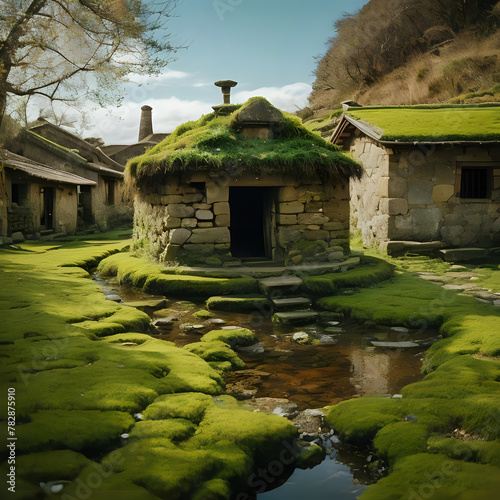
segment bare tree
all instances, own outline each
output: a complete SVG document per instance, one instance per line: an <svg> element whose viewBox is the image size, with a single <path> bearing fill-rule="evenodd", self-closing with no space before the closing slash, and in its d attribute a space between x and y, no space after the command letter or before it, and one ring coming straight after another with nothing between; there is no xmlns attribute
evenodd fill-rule
<svg viewBox="0 0 500 500"><path fill-rule="evenodd" d="M75 102L82 99L89 99L102 104L119 99L121 84L130 73L157 74L166 65L179 47L174 47L166 30L166 25L175 7L175 0L0 0L0 124L5 114L8 97L40 96L50 101Z"/></svg>

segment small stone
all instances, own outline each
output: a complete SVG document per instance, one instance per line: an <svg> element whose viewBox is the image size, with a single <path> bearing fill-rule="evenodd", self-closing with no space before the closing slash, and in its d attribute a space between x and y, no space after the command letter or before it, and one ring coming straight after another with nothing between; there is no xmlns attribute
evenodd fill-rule
<svg viewBox="0 0 500 500"><path fill-rule="evenodd" d="M395 394L391 397L394 399L401 399L403 398L402 394Z"/></svg>
<svg viewBox="0 0 500 500"><path fill-rule="evenodd" d="M308 342L310 338L308 334L305 332L297 332L295 333L294 333L292 338L293 340L294 341L298 343L304 343Z"/></svg>
<svg viewBox="0 0 500 500"><path fill-rule="evenodd" d="M110 294L112 295L107 295L106 298L108 300L116 302L121 302L121 298L120 296L115 294Z"/></svg>
<svg viewBox="0 0 500 500"><path fill-rule="evenodd" d="M122 433L120 437L124 439L128 439L129 438L129 434L127 433Z"/></svg>
<svg viewBox="0 0 500 500"><path fill-rule="evenodd" d="M51 493L59 493L64 487L64 485L62 484L55 484L57 485L52 485L50 488Z"/></svg>
<svg viewBox="0 0 500 500"><path fill-rule="evenodd" d="M225 322L225 321L219 318L212 318L208 320L207 319L206 323L211 324L224 324Z"/></svg>
<svg viewBox="0 0 500 500"><path fill-rule="evenodd" d="M463 287L459 285L456 285L449 284L445 285L442 285L442 288L446 290L463 290Z"/></svg>
<svg viewBox="0 0 500 500"><path fill-rule="evenodd" d="M242 327L234 325L231 325L227 326L221 327L221 330L232 330L241 329Z"/></svg>
<svg viewBox="0 0 500 500"><path fill-rule="evenodd" d="M328 254L328 258L329 262L336 262L341 261L344 259L344 255L343 252L332 252Z"/></svg>
<svg viewBox="0 0 500 500"><path fill-rule="evenodd" d="M142 413L136 413L132 416L138 420L143 420L144 417L143 417Z"/></svg>
<svg viewBox="0 0 500 500"><path fill-rule="evenodd" d="M206 221L210 221L214 219L214 215L212 211L210 210L205 210L199 209L201 210L197 210L195 215L198 220Z"/></svg>
<svg viewBox="0 0 500 500"><path fill-rule="evenodd" d="M391 330L398 332L404 333L408 333L409 331L409 329L404 327L391 327Z"/></svg>
<svg viewBox="0 0 500 500"><path fill-rule="evenodd" d="M14 232L11 236L10 238L12 239L13 243L17 243L24 242L25 240L25 238L22 232Z"/></svg>

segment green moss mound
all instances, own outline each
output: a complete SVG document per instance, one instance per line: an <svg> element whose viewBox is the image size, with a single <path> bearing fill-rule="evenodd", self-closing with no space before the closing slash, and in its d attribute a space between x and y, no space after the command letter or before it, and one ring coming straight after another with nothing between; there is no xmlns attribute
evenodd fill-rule
<svg viewBox="0 0 500 500"><path fill-rule="evenodd" d="M266 314L271 312L271 304L268 298L262 295L256 294L248 294L246 295L238 295L216 296L211 297L207 300L206 304L209 310L215 310L233 312L249 312L258 311Z"/></svg>
<svg viewBox="0 0 500 500"><path fill-rule="evenodd" d="M126 170L126 178L134 181L141 188L153 189L168 176L197 171L216 172L235 165L241 165L245 173L254 174L273 173L277 175L296 176L307 178L318 175L325 180L330 177L347 179L352 176L361 176L361 168L356 162L340 152L338 147L325 141L305 128L297 117L275 110L282 118L281 130L273 139L263 140L248 140L239 129L238 116L248 107L260 101L272 107L265 99L256 96L228 116L219 116L215 113L204 116L195 122L189 122L180 126L165 140L143 155L129 161Z"/></svg>
<svg viewBox="0 0 500 500"><path fill-rule="evenodd" d="M206 409L212 404L213 400L211 396L201 393L190 392L192 393L173 394L160 396L144 410L143 414L146 419L156 420L178 418L189 420L197 424L203 419Z"/></svg>
<svg viewBox="0 0 500 500"><path fill-rule="evenodd" d="M92 462L83 455L74 451L68 450L56 450L54 451L45 451L38 453L32 453L28 455L21 455L16 458L18 473L21 477L34 482L46 482L61 480L71 480L77 477L82 470Z"/></svg>
<svg viewBox="0 0 500 500"><path fill-rule="evenodd" d="M361 266L342 273L335 273L318 276L305 277L302 286L306 293L316 296L326 296L337 293L344 288L361 288L390 279L393 275L394 271L394 267L382 259L378 259L373 257L363 257L361 261Z"/></svg>
<svg viewBox="0 0 500 500"><path fill-rule="evenodd" d="M239 329L227 330L213 330L201 337L201 342L208 343L215 341L223 342L233 348L237 346L248 346L256 343L257 339L253 333L249 330L244 328Z"/></svg>
<svg viewBox="0 0 500 500"><path fill-rule="evenodd" d="M89 411L41 410L33 415L31 422L17 426L18 448L24 452L42 451L48 448L63 449L69 449L75 451L90 451L95 452L108 446L119 438L119 436L133 425L134 419L126 413L110 411L103 412L99 411Z"/></svg>
<svg viewBox="0 0 500 500"><path fill-rule="evenodd" d="M178 418L173 419L157 420L149 420L137 422L130 436L133 439L164 438L168 439L174 442L184 441L193 435L196 430L196 425L192 422L186 419Z"/></svg>
<svg viewBox="0 0 500 500"><path fill-rule="evenodd" d="M245 367L245 363L240 359L232 349L230 349L226 343L222 341L201 341L203 342L192 343L185 346L183 348L195 354L210 363L229 362L229 369L241 369ZM215 366L225 371L226 363L221 365L210 365Z"/></svg>
<svg viewBox="0 0 500 500"><path fill-rule="evenodd" d="M474 436L465 436L461 439L453 438L448 438L438 435L429 437L427 444L429 453L443 454L451 458L459 460L470 461L485 464L490 464L500 468L500 442L498 439L493 441L484 441Z"/></svg>
<svg viewBox="0 0 500 500"><path fill-rule="evenodd" d="M373 397L356 400L350 400L342 402L330 408L326 416L326 421L338 434L342 439L348 442L363 446L368 444L375 436L380 429L387 425L403 419L404 413L404 409L400 400L396 399Z"/></svg>
<svg viewBox="0 0 500 500"><path fill-rule="evenodd" d="M141 288L147 293L156 294L179 298L208 297L215 295L226 295L252 293L257 290L257 281L252 278L213 278L172 274L172 270L158 264L153 264L145 258L140 258L128 253L120 253L105 259L99 264L98 271L103 275L116 275L120 283L128 284Z"/></svg>
<svg viewBox="0 0 500 500"><path fill-rule="evenodd" d="M427 451L427 444L428 430L425 425L410 421L392 423L385 426L378 431L373 441L375 447L380 456L385 458L392 464L399 459L406 456Z"/></svg>
<svg viewBox="0 0 500 500"><path fill-rule="evenodd" d="M452 498L467 500L492 500L496 497L500 487L500 478L496 467L458 461L441 454L418 453L404 458L397 462L392 473L387 477L380 480L374 485L369 486L362 495L363 500L390 500L426 498L432 498L438 500L448 500Z"/></svg>

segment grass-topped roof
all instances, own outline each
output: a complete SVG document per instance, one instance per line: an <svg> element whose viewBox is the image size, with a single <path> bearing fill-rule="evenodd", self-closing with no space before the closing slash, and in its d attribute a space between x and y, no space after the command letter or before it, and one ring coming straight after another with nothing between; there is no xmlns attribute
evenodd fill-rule
<svg viewBox="0 0 500 500"><path fill-rule="evenodd" d="M253 174L264 174L288 176L303 179L318 176L323 180L332 179L347 179L353 176L357 177L361 176L361 168L359 164L339 151L338 147L325 141L305 128L299 118L273 108L265 99L256 96L240 106L234 106L231 114L223 115L217 112L202 116L198 121L193 121L182 124L167 138L144 154L129 161L125 175L140 187L164 181L166 177L196 172L226 172L230 175ZM274 139L248 139L244 135L240 118L252 106L264 104L273 109L273 117L276 117L276 110L282 116L281 122L272 124Z"/></svg>
<svg viewBox="0 0 500 500"><path fill-rule="evenodd" d="M415 142L480 141L500 141L500 106L496 105L469 106L465 105L447 105L427 106L414 106L370 107L351 108L346 112L347 116L359 121L367 122L377 138L383 141Z"/></svg>

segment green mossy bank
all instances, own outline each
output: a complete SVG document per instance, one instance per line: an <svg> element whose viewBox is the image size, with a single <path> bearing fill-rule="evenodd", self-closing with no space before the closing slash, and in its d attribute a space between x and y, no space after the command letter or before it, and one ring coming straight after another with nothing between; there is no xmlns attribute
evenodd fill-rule
<svg viewBox="0 0 500 500"><path fill-rule="evenodd" d="M106 256L121 257L128 255L117 253L130 242L120 241L117 233L100 240L44 244L32 242L0 249L0 300L2 359L2 394L14 387L16 399L16 493L10 496L17 499L53 498L138 499L225 498L245 487L255 467L278 456L285 440L293 440L297 430L287 419L249 412L231 397L221 395L224 389L221 373L226 366L239 367L241 361L227 345L234 339L222 337L219 331L198 344L183 349L145 334L150 320L143 312L107 300L85 269L90 269ZM220 295L226 286L234 293L248 292L251 281L224 282L207 280L207 287L215 287ZM65 484L61 493L49 493L52 483ZM2 400L2 415L7 415L5 396ZM9 465L5 460L0 468L6 475ZM239 331L244 341L249 341L248 333Z"/></svg>
<svg viewBox="0 0 500 500"><path fill-rule="evenodd" d="M100 262L98 269L100 274L117 276L119 282L137 287L148 293L180 298L186 298L201 297L206 298L219 295L244 294L251 294L257 291L257 280L250 277L224 278L200 277L191 275L175 274L176 269L153 263L145 258L136 256L131 253L120 253L111 256Z"/></svg>
<svg viewBox="0 0 500 500"><path fill-rule="evenodd" d="M419 278L414 271L432 271L441 275L450 265L422 258L387 259L398 267L392 280L358 291L353 295L340 295L322 298L318 302L323 308L341 313L359 321L374 321L379 324L417 328L422 331L439 328L444 338L429 349L425 357L423 369L428 373L422 381L408 385L402 389L402 399L370 398L355 399L339 403L328 410L327 421L343 440L363 446L373 446L379 456L389 463L390 475L368 487L362 496L362 500L445 499L496 499L500 488L500 337L500 309ZM496 292L500 270L488 270L486 278Z"/></svg>

